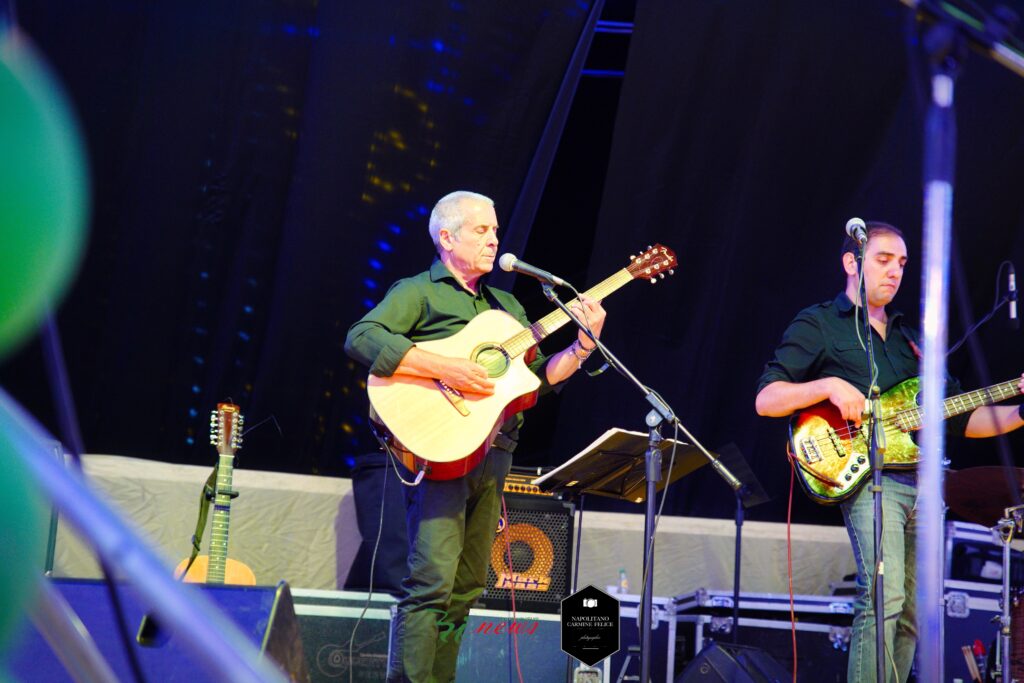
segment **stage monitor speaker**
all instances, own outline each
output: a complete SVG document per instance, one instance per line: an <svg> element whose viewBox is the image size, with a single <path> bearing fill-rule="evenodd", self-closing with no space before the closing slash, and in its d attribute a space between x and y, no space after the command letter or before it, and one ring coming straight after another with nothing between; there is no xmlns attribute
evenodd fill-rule
<svg viewBox="0 0 1024 683"><path fill-rule="evenodd" d="M479 603L487 609L511 610L513 590L516 610L543 613L558 613L562 599L568 596L571 582L571 566L574 505L547 496L506 494L505 497L508 519L502 516L492 546L486 586Z"/></svg>
<svg viewBox="0 0 1024 683"><path fill-rule="evenodd" d="M311 677L313 683L380 683L386 679L391 610L396 601L389 595L339 591L296 589L294 593L295 607Z"/></svg>
<svg viewBox="0 0 1024 683"><path fill-rule="evenodd" d="M286 583L282 582L277 586L249 586L205 585L199 586L252 641L294 681L308 681L309 677L290 591ZM149 608L130 585L118 583L117 589L131 644L146 681L194 683L206 682L219 683L171 631L147 618L147 646L137 642L136 635ZM119 680L135 680L118 628L106 583L96 580L54 579L54 585L77 614ZM34 627L27 626L10 645L8 665L16 680L57 682L74 682L47 643Z"/></svg>
<svg viewBox="0 0 1024 683"><path fill-rule="evenodd" d="M681 675L677 677L675 683L789 683L792 679L792 675L767 653L760 649L748 646L713 642L702 650L687 666Z"/></svg>

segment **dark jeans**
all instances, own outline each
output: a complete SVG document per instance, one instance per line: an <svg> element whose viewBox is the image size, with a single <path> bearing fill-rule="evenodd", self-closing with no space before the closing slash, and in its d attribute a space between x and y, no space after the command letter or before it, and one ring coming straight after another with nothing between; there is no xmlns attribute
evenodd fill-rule
<svg viewBox="0 0 1024 683"><path fill-rule="evenodd" d="M402 582L403 594L393 621L387 681L395 683L445 683L454 681L460 639L470 608L483 591L501 507L501 494L505 478L510 468L512 456L508 451L493 448L476 468L461 478L444 481L423 480L418 487L406 487L407 520L409 537L408 575Z"/></svg>

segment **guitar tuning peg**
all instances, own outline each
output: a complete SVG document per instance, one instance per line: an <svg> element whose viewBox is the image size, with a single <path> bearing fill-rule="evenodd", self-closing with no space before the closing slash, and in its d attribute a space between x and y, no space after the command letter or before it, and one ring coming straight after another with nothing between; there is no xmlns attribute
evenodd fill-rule
<svg viewBox="0 0 1024 683"><path fill-rule="evenodd" d="M650 280L650 281L652 284L656 284L658 281L659 280L655 277L651 277Z"/></svg>
<svg viewBox="0 0 1024 683"><path fill-rule="evenodd" d="M675 274L674 273L674 269L669 269L668 273L671 275Z"/></svg>
<svg viewBox="0 0 1024 683"><path fill-rule="evenodd" d="M663 280L665 277L665 273L660 273L658 278Z"/></svg>

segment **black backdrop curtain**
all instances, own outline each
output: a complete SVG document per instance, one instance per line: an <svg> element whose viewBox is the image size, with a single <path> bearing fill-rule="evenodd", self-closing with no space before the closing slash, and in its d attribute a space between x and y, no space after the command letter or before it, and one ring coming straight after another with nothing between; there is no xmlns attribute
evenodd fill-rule
<svg viewBox="0 0 1024 683"><path fill-rule="evenodd" d="M364 373L341 353L344 332L394 279L422 270L431 258L425 214L438 195L460 186L494 195L502 221L509 217L591 4L574 1L345 3L292 0L156 3L128 0L75 3L38 0L19 4L19 19L55 65L84 121L96 194L89 249L82 273L59 315L88 450L184 462L209 462L205 414L218 399L241 402L251 425L273 414L284 436L268 425L249 435L239 466L307 472L344 473L347 457L374 448L365 426ZM925 74L908 11L895 0L838 0L830 3L639 0L607 172L601 185L605 141L581 124L561 151L523 257L588 286L624 266L627 255L657 241L675 248L682 262L675 276L654 287L636 282L608 299L607 342L641 377L667 397L690 429L711 448L734 441L775 499L751 517L782 519L789 474L782 450L786 424L753 415L754 383L784 327L799 308L831 298L842 285L837 254L844 222L852 215L889 220L905 229L912 260L896 304L916 320L920 303L921 145ZM951 338L991 307L998 262L1021 257L1024 83L974 55L958 83L959 150ZM517 460L534 464L558 463L611 425L641 430L646 405L609 372L596 379L578 378L530 414ZM1000 316L978 333L978 357L966 347L949 359L967 389L1008 378L1021 371L1020 332L1008 332ZM713 473L702 470L673 488L665 509L671 513L729 516L733 501ZM31 345L0 367L0 380L37 415L51 415L38 349ZM570 124L608 119L598 87L584 85ZM951 443L955 465L994 463L993 442ZM836 523L838 516L797 494L796 519ZM535 319L550 309L531 281L514 285ZM1019 453L1024 434L1007 440Z"/></svg>
<svg viewBox="0 0 1024 683"><path fill-rule="evenodd" d="M915 30L898 2L877 0L819 3L640 0L590 264L591 283L622 264L623 257L657 241L675 248L681 264L676 275L653 288L635 284L608 301L607 341L642 379L665 395L690 430L710 448L735 442L775 501L752 511L752 518L783 519L789 480L785 421L759 419L754 412L755 382L787 323L800 308L832 298L844 286L838 253L848 217L888 220L904 229L912 259L896 304L915 321L919 320L921 243L921 150L924 86ZM969 60L958 91L960 129L955 241L969 300L968 315L980 316L991 308L998 262L1024 256L1021 228L1024 155L1024 81L975 56ZM572 453L612 424L642 431L647 404L619 378L606 375L596 380L572 382L563 395L553 452ZM707 467L675 485L664 509L671 513L729 517L735 506L729 490ZM994 382L1008 379L1024 370L1020 332L1007 332L1004 312L978 334ZM993 464L995 446L991 442L949 443L955 465ZM813 505L797 491L796 520L838 523L838 512ZM949 360L967 390L982 382L965 347ZM952 306L951 341L963 332L965 315ZM1010 441L1019 454L1024 435L1014 434Z"/></svg>
<svg viewBox="0 0 1024 683"><path fill-rule="evenodd" d="M250 434L241 455L245 467L330 473L346 470L348 456L376 447L365 427L364 370L349 363L341 348L346 328L380 297L390 282L428 267L433 251L425 226L431 203L453 188L473 189L493 196L503 216L510 214L592 4L576 0L509 2L319 2L301 0L153 3L137 0L73 3L41 0L20 6L20 22L54 63L84 121L96 193L91 242L81 276L59 315L87 449L181 462L209 462L208 412L219 399L240 402L250 426L273 415L284 435L268 425ZM37 349L30 346L4 366L2 381L38 415L51 414Z"/></svg>

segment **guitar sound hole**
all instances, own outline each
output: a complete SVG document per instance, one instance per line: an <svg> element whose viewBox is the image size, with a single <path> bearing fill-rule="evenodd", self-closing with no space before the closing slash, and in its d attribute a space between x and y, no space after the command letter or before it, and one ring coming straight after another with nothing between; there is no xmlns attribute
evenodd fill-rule
<svg viewBox="0 0 1024 683"><path fill-rule="evenodd" d="M500 377L508 370L510 363L510 358L503 348L497 345L491 344L485 344L475 349L472 358L476 363L481 365L487 370L489 377Z"/></svg>

